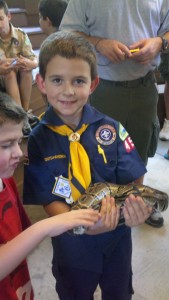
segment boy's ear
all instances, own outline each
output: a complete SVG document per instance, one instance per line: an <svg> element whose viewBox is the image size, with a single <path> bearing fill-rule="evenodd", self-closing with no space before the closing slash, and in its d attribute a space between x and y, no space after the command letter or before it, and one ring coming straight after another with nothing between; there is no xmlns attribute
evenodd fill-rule
<svg viewBox="0 0 169 300"><path fill-rule="evenodd" d="M40 91L44 94L46 94L45 84L44 80L40 74L38 73L36 76L36 82Z"/></svg>
<svg viewBox="0 0 169 300"><path fill-rule="evenodd" d="M12 17L10 12L8 12L8 19L10 23Z"/></svg>
<svg viewBox="0 0 169 300"><path fill-rule="evenodd" d="M46 16L46 21L48 25L48 26L52 26L52 24L51 20L47 17Z"/></svg>
<svg viewBox="0 0 169 300"><path fill-rule="evenodd" d="M98 85L99 83L99 77L98 76L91 82L90 93L91 94L92 94Z"/></svg>

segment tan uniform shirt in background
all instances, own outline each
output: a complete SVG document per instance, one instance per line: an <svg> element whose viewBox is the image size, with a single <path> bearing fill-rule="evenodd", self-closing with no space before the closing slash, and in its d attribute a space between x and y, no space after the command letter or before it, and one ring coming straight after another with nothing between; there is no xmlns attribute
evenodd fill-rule
<svg viewBox="0 0 169 300"><path fill-rule="evenodd" d="M4 41L0 36L0 60L2 60L6 58L15 58L20 56L21 55L24 57L32 59L36 56L35 55L32 49L32 46L27 34L22 30L19 28L14 27L12 24L10 24L11 28L11 37L8 41Z"/></svg>

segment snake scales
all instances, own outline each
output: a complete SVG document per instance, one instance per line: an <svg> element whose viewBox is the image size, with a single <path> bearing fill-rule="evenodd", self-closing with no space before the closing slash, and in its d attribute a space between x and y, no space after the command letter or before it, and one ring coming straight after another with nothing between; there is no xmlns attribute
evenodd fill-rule
<svg viewBox="0 0 169 300"><path fill-rule="evenodd" d="M73 204L71 209L74 210L81 209L92 208L99 211L101 205L102 199L107 195L114 197L117 205L123 206L126 198L130 194L132 194L141 196L145 203L150 206L159 210L160 211L165 211L168 206L168 195L163 192L145 185L130 184L128 185L121 185L104 182L105 183L96 183L90 186L80 198ZM87 230L82 225L73 229L73 234L83 234ZM119 225L125 222L122 213L119 221Z"/></svg>

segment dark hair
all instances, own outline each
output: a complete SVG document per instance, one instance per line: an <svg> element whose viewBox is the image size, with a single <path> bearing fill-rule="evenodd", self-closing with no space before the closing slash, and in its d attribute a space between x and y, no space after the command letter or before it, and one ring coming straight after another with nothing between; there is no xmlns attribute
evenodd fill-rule
<svg viewBox="0 0 169 300"><path fill-rule="evenodd" d="M6 15L8 15L9 11L8 6L6 2L2 0L0 0L0 9L3 9Z"/></svg>
<svg viewBox="0 0 169 300"><path fill-rule="evenodd" d="M40 0L39 7L39 11L44 20L48 17L54 27L59 28L62 18L67 7L67 2L63 0Z"/></svg>
<svg viewBox="0 0 169 300"><path fill-rule="evenodd" d="M96 78L97 74L97 70L96 57L94 49L92 44L85 39L84 37L79 34L73 32L63 31L59 31L61 32L56 32L47 37L43 42L40 49L39 60L39 69L40 75L44 78L45 78L46 70L47 66L51 59L57 55L68 59L79 58L85 61L89 64L91 72L91 79L93 80Z"/></svg>
<svg viewBox="0 0 169 300"><path fill-rule="evenodd" d="M8 94L1 92L0 93L0 126L7 122L12 121L18 124L26 120L27 116L27 115L23 108L17 104L16 103Z"/></svg>

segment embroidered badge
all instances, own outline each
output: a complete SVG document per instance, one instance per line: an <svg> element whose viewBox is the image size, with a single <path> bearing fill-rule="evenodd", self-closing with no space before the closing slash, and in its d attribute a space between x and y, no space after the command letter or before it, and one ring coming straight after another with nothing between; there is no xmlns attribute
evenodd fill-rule
<svg viewBox="0 0 169 300"><path fill-rule="evenodd" d="M15 46L19 46L19 42L16 38L15 40L14 38L13 43Z"/></svg>
<svg viewBox="0 0 169 300"><path fill-rule="evenodd" d="M69 182L69 180L68 179L63 177L64 176L60 176L55 178L56 181L55 182L54 187L52 191L52 193L61 197L68 199L69 200L67 201L72 201L68 203L71 203L73 202L73 199L71 200L71 188Z"/></svg>
<svg viewBox="0 0 169 300"><path fill-rule="evenodd" d="M130 153L135 147L133 142L131 138L130 137L129 135L125 140L124 143L124 147L125 145L126 152Z"/></svg>
<svg viewBox="0 0 169 300"><path fill-rule="evenodd" d="M114 127L110 125L106 124L107 125L103 125L98 128L96 132L96 139L100 144L105 145L109 145L113 143L116 139L116 131Z"/></svg>
<svg viewBox="0 0 169 300"><path fill-rule="evenodd" d="M122 141L124 141L127 137L128 136L128 132L126 130L122 125L123 124L119 124L119 136Z"/></svg>

